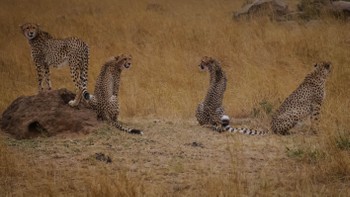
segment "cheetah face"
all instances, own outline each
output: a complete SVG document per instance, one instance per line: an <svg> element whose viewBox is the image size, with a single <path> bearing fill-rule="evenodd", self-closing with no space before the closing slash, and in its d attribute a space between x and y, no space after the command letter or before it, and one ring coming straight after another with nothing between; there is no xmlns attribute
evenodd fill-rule
<svg viewBox="0 0 350 197"><path fill-rule="evenodd" d="M202 59L200 64L199 65L201 71L205 71L209 69L209 65L210 66L212 62L212 58L206 56L205 55Z"/></svg>
<svg viewBox="0 0 350 197"><path fill-rule="evenodd" d="M325 74L326 75L327 75L331 72L332 68L332 66L331 62L320 62L314 65L315 69L316 70L321 72Z"/></svg>
<svg viewBox="0 0 350 197"><path fill-rule="evenodd" d="M39 29L38 30L38 25L30 23L26 23L26 24L20 26L22 31L22 32L27 39L30 40L31 40L36 37Z"/></svg>
<svg viewBox="0 0 350 197"><path fill-rule="evenodd" d="M129 57L126 57L122 60L124 61L123 66L124 68L129 69L130 68L132 64L130 55Z"/></svg>
<svg viewBox="0 0 350 197"><path fill-rule="evenodd" d="M119 69L129 69L131 67L132 63L132 59L131 55L127 55L121 54L123 55L120 55L116 57L115 58L116 61L119 66Z"/></svg>

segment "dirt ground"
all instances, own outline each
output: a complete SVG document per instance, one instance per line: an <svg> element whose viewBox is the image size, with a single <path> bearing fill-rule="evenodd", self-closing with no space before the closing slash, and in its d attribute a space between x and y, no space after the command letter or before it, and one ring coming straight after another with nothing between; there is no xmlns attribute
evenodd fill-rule
<svg viewBox="0 0 350 197"><path fill-rule="evenodd" d="M61 181L62 192L68 193L78 190L84 191L81 186L87 176L93 179L96 174L91 172L102 168L110 177L118 173L125 173L129 177L141 180L147 194L187 195L200 194L209 187L207 181L214 180L224 181L234 177L238 179L249 188L248 194L253 195L258 194L263 184L274 183L273 187L279 188L288 185L290 175L297 176L297 172L301 165L296 163L294 159L288 156L287 151L299 145L310 143L317 139L315 135L298 134L287 136L279 136L270 134L263 136L248 136L240 134L218 133L199 126L194 119L186 121L174 121L151 119L136 122L130 118L126 123L145 130L143 136L127 134L105 125L94 133L86 135L82 134L62 134L48 138L43 137L27 140L15 140L4 134L0 134L6 138L6 143L13 149L23 153L25 158L33 158L28 166L34 166L44 169L46 173L32 179L39 179L51 176L57 181ZM32 188L45 187L45 181L19 180L18 186ZM275 176L266 176L271 173ZM26 189L19 190L25 193Z"/></svg>

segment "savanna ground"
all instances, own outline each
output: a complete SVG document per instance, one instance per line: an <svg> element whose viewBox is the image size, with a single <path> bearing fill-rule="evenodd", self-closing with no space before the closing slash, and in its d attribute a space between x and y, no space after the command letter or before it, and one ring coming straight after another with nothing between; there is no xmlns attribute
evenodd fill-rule
<svg viewBox="0 0 350 197"><path fill-rule="evenodd" d="M349 99L350 71L350 24L327 16L316 22L273 22L263 17L249 21L232 21L232 12L242 5L243 1L212 0L194 1L152 1L102 0L50 1L36 0L32 1L4 0L0 2L0 94L0 109L1 113L17 96L36 94L37 90L35 69L31 59L29 45L19 29L19 25L26 22L35 22L56 37L78 36L90 45L89 90L93 93L93 87L101 65L108 57L129 52L133 57L133 67L123 73L120 95L121 101L120 120L145 131L144 137L128 135L106 126L91 134L72 135L64 134L49 138L44 137L27 140L15 140L5 134L0 135L0 196L48 196L98 196L295 196L348 196L350 192L350 103ZM235 118L234 125L268 128L270 115L279 105L299 84L317 61L326 60L332 61L334 68L327 84L327 95L323 106L320 127L317 135L309 134L307 124L296 129L294 135L286 136L270 135L259 137L215 133L198 126L194 118L194 112L197 105L204 96L208 83L208 74L197 71L199 60L204 55L216 57L221 61L228 78L228 85L224 101L226 113ZM52 69L52 82L55 89L64 87L74 90L68 68ZM96 160L95 153L103 153L111 158L112 163ZM293 8L298 1L288 1Z"/></svg>

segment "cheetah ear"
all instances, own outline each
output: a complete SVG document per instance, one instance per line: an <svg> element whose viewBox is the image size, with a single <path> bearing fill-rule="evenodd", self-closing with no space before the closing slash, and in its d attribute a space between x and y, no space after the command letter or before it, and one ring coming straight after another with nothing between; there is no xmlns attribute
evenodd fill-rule
<svg viewBox="0 0 350 197"><path fill-rule="evenodd" d="M115 57L111 56L113 57L109 57L107 60L107 62L110 62L115 60Z"/></svg>
<svg viewBox="0 0 350 197"><path fill-rule="evenodd" d="M116 62L117 61L120 61L123 57L124 55L123 54L119 54L119 55L115 57Z"/></svg>
<svg viewBox="0 0 350 197"><path fill-rule="evenodd" d="M128 56L129 55L124 54L120 54L119 57L119 61L126 60Z"/></svg>
<svg viewBox="0 0 350 197"><path fill-rule="evenodd" d="M330 65L331 64L327 63L323 66L328 70L330 69Z"/></svg>
<svg viewBox="0 0 350 197"><path fill-rule="evenodd" d="M201 60L202 63L207 62L209 58L208 56L203 56Z"/></svg>
<svg viewBox="0 0 350 197"><path fill-rule="evenodd" d="M38 28L42 27L41 26L39 23L35 23L35 24L37 27Z"/></svg>
<svg viewBox="0 0 350 197"><path fill-rule="evenodd" d="M208 62L211 63L215 63L217 61L212 57L208 57Z"/></svg>
<svg viewBox="0 0 350 197"><path fill-rule="evenodd" d="M26 24L23 24L19 25L19 26L22 32L24 28L24 25Z"/></svg>

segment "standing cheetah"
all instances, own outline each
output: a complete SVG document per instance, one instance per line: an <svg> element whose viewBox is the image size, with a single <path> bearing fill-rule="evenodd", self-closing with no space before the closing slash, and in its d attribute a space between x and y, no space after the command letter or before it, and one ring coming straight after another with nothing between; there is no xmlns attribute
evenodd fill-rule
<svg viewBox="0 0 350 197"><path fill-rule="evenodd" d="M119 110L118 94L119 90L121 73L123 69L127 69L131 67L131 56L122 54L116 57L113 57L105 63L102 67L99 75L96 82L94 93L89 101L90 106L96 111L98 119L105 120L109 122L114 126L119 129L128 133L135 134L143 134L143 132L137 129L133 129L127 128L122 126L118 120Z"/></svg>
<svg viewBox="0 0 350 197"><path fill-rule="evenodd" d="M222 107L222 103L224 95L226 88L226 84L227 80L224 72L221 67L220 63L216 60L210 57L203 57L199 66L201 70L208 70L210 75L210 82L208 91L206 96L202 102L198 106L196 112L196 117L199 124L213 129L217 131L229 130L230 129L228 116L224 115L224 108ZM260 134L264 134L264 132L254 131L256 132L242 132L240 133L252 135Z"/></svg>
<svg viewBox="0 0 350 197"><path fill-rule="evenodd" d="M89 99L89 94L87 90L89 51L89 46L78 38L72 38L58 39L54 38L48 33L41 30L37 24L27 23L20 26L23 34L28 40L31 50L32 57L35 64L38 75L38 86L39 92L44 91L43 82L44 78L49 91L51 88L50 73L49 66L59 67L68 64L70 67L70 73L76 88L78 91L74 100L68 102L70 106L77 106L81 100L82 96L87 100Z"/></svg>
<svg viewBox="0 0 350 197"><path fill-rule="evenodd" d="M279 134L285 135L290 134L289 131L292 128L299 122L303 121L310 116L312 125L311 126L314 132L315 130L314 126L317 126L319 118L321 106L325 97L325 83L331 71L332 66L330 62L321 62L314 65L314 69L311 73L306 76L304 80L294 92L286 98L286 100L282 103L280 107L272 117L271 125L271 129L274 133ZM232 132L240 131L248 133L257 131L246 128L236 128L226 127L225 130ZM222 119L223 124L229 122L229 116L223 116Z"/></svg>

